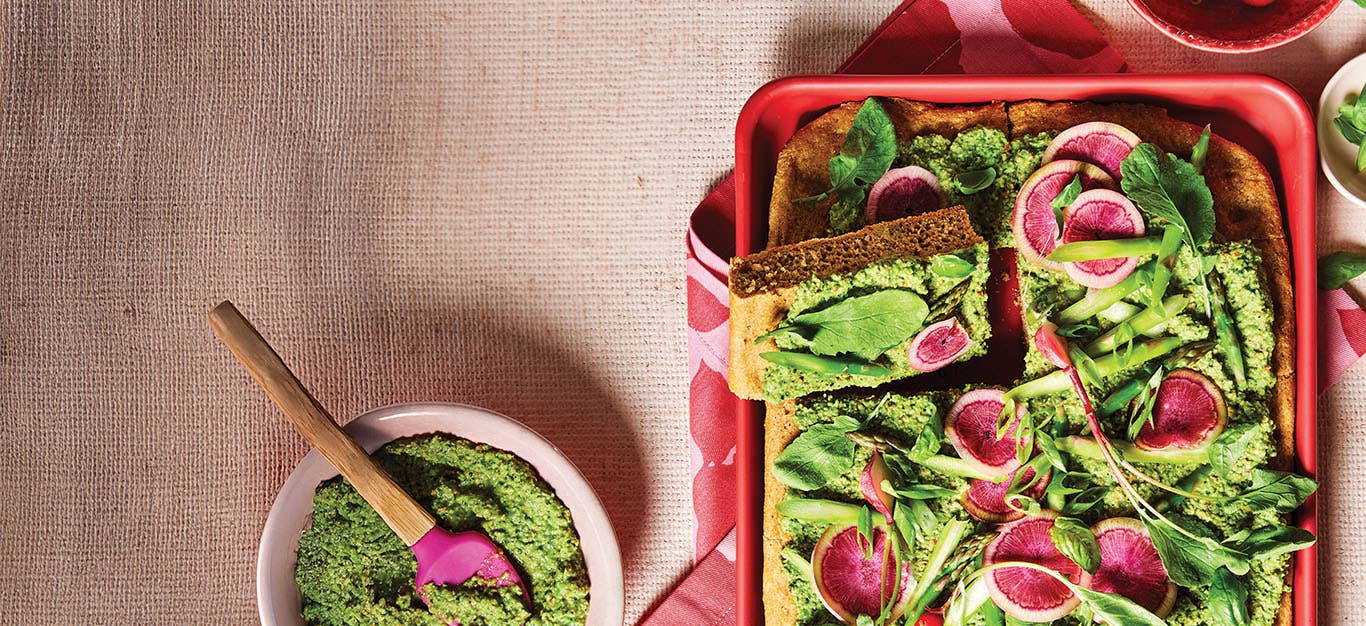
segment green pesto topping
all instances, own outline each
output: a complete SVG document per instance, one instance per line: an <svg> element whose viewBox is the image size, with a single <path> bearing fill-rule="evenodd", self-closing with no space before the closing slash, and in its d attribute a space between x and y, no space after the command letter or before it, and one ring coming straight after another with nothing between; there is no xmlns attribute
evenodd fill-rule
<svg viewBox="0 0 1366 626"><path fill-rule="evenodd" d="M1015 198L1023 182L1040 165L1040 156L1052 138L1053 133L1042 133L1008 141L1005 133L997 129L978 127L961 133L952 139L939 135L920 135L900 145L894 168L915 165L928 169L938 178L951 206L962 204L968 211L974 227L992 247L1013 245L1010 230L1010 218ZM866 200L857 203L842 199L834 202L830 210L830 236L856 231L866 225ZM958 182L961 175L978 172L991 168L995 176L990 186L978 191L960 188Z"/></svg>
<svg viewBox="0 0 1366 626"><path fill-rule="evenodd" d="M792 306L787 315L789 320L806 312L821 309L849 298L888 289L904 289L919 295L929 304L932 316L925 320L925 326L954 315L972 340L972 345L958 360L965 360L984 353L992 329L987 316L985 285L988 278L988 250L984 243L972 248L942 257L955 257L971 264L971 270L967 277L935 270L935 259L895 259L873 264L854 273L807 280L796 287ZM765 397L773 399L793 398L815 391L837 389L852 386L871 386L918 374L910 365L907 350L914 336L889 349L872 362L890 369L890 374L875 376L810 372L774 364L761 370ZM960 297L959 304L936 316L935 304L950 295ZM778 336L777 345L782 350L801 350L802 346L786 336Z"/></svg>
<svg viewBox="0 0 1366 626"><path fill-rule="evenodd" d="M343 478L322 483L315 494L311 525L300 537L296 578L302 597L304 621L311 625L442 625L454 617L463 625L521 623L537 626L568 626L587 622L589 583L579 540L568 510L530 465L509 453L452 436L426 435L393 441L374 453L374 459L448 531L479 530L486 534L511 560L532 593L530 611L521 604L516 585L496 588L477 580L453 587L429 587L430 609L418 596L414 587L416 564L411 551ZM521 616L514 621L495 619L498 615Z"/></svg>

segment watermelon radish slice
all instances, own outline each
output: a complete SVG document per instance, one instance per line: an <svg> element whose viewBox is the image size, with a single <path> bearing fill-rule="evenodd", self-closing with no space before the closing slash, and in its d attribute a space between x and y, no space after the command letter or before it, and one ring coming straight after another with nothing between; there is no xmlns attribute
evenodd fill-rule
<svg viewBox="0 0 1366 626"><path fill-rule="evenodd" d="M859 615L879 616L884 603L891 603L890 621L894 621L902 615L910 602L911 590L915 583L912 571L912 565L909 561L899 568L884 566L884 555L894 557L895 552L886 544L888 537L883 528L873 528L874 543L871 559L865 557L866 542L861 537L856 526L836 526L830 526L817 543L812 558L812 572L818 594L828 610L845 623L854 624ZM896 569L900 569L898 582Z"/></svg>
<svg viewBox="0 0 1366 626"><path fill-rule="evenodd" d="M945 435L964 462L988 476L998 479L1005 479L1021 465L1017 452L1018 443L1015 436L1015 430L1025 409L1023 404L1017 405L1017 418L1013 419L1003 438L996 438L997 421L1004 407L1004 392L996 389L979 389L964 393L950 408L946 417L944 428Z"/></svg>
<svg viewBox="0 0 1366 626"><path fill-rule="evenodd" d="M972 346L972 340L966 331L958 322L957 318L952 317L926 327L919 332L908 348L909 366L920 372L929 372L937 370L955 361Z"/></svg>
<svg viewBox="0 0 1366 626"><path fill-rule="evenodd" d="M992 523L1002 523L1014 521L1024 517L1024 512L1011 508L1005 501L1005 497L1012 481L1021 470L1017 469L1006 479L996 482L977 479L972 480L960 499L965 510L975 518ZM1050 467L1040 479L1022 493L1037 500L1043 497L1050 480L1052 471ZM1026 482L1032 480L1036 474L1032 468L1023 467L1024 475L1021 480Z"/></svg>
<svg viewBox="0 0 1366 626"><path fill-rule="evenodd" d="M1137 519L1124 517L1103 520L1092 527L1101 551L1100 568L1093 574L1082 571L1079 584L1092 590L1122 595L1147 609L1159 617L1166 617L1174 606L1177 595L1177 587L1170 579L1152 540L1142 522Z"/></svg>
<svg viewBox="0 0 1366 626"><path fill-rule="evenodd" d="M1007 615L1029 622L1051 622L1068 614L1079 605L1080 599L1065 585L1045 572L1023 567L1005 567L987 573L985 579L990 597ZM1001 527L998 535L983 551L983 563L987 565L1011 561L1020 561L1034 563L1054 570L1073 581L1077 581L1082 568L1058 551L1051 537L1051 529L1058 513L1045 510L1041 515L1018 520Z"/></svg>
<svg viewBox="0 0 1366 626"><path fill-rule="evenodd" d="M1012 217L1012 232L1017 250L1028 260L1038 266L1054 271L1062 272L1061 264L1044 258L1058 246L1061 232L1051 203L1058 195L1075 177L1079 176L1083 190L1102 188L1115 189L1117 185L1112 177L1096 166L1073 160L1058 160L1047 164L1037 170L1026 180L1017 196Z"/></svg>
<svg viewBox="0 0 1366 626"><path fill-rule="evenodd" d="M948 200L937 177L927 169L915 165L889 170L870 189L866 211L867 220L869 224L931 212L943 208Z"/></svg>
<svg viewBox="0 0 1366 626"><path fill-rule="evenodd" d="M889 479L888 467L879 452L874 451L872 457L866 465L860 476L859 486L862 496L873 506L875 510L882 514L889 525L893 523L893 498L881 488L882 482Z"/></svg>
<svg viewBox="0 0 1366 626"><path fill-rule="evenodd" d="M1117 181L1122 178L1120 164L1141 141L1139 137L1128 129L1120 125L1106 122L1090 122L1074 126L1060 133L1045 150L1041 160L1046 163L1061 159L1077 160L1097 165Z"/></svg>
<svg viewBox="0 0 1366 626"><path fill-rule="evenodd" d="M1147 450L1170 449L1199 449L1211 443L1223 432L1227 418L1227 408L1224 396L1218 386L1206 376L1193 370L1182 368L1168 373L1158 387L1152 414L1152 422L1143 426L1134 442L1137 447Z"/></svg>
<svg viewBox="0 0 1366 626"><path fill-rule="evenodd" d="M1065 220L1061 242L1070 243L1078 241L1107 240L1141 237L1145 234L1145 225L1142 215L1131 201L1119 192L1103 189L1083 191L1065 211ZM1098 289L1114 286L1129 276L1138 265L1138 257L1117 258L1063 263L1064 271L1080 285Z"/></svg>

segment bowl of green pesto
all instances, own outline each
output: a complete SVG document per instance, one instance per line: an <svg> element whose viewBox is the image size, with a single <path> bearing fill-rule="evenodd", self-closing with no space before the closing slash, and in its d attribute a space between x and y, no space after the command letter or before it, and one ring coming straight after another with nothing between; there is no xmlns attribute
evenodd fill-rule
<svg viewBox="0 0 1366 626"><path fill-rule="evenodd" d="M451 531L480 530L492 539L516 566L528 588L530 603L523 599L515 586L498 587L474 579L461 585L427 588L425 603L414 587L416 564L410 550L316 450L308 453L281 488L264 528L257 564L257 592L260 618L264 626L421 625L439 626L457 622L463 626L506 624L549 626L622 623L624 608L622 569L617 541L600 500L573 464L553 445L515 420L474 406L432 403L395 405L368 412L343 427L411 495Z"/></svg>

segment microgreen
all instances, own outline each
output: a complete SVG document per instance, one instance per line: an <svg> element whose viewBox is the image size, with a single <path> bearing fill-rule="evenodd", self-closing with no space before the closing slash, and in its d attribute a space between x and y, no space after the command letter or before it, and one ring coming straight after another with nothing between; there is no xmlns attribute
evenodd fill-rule
<svg viewBox="0 0 1366 626"><path fill-rule="evenodd" d="M1319 288L1323 290L1332 290L1341 288L1349 281L1366 272L1366 253L1357 253L1345 251L1340 251L1321 257L1318 262L1318 278Z"/></svg>
<svg viewBox="0 0 1366 626"><path fill-rule="evenodd" d="M895 159L897 150L895 130L892 121L876 98L867 98L854 118L838 154L829 160L831 188L815 196L795 199L798 203L813 204L823 201L833 193L842 201L857 205L864 201L867 187L875 182L886 173Z"/></svg>

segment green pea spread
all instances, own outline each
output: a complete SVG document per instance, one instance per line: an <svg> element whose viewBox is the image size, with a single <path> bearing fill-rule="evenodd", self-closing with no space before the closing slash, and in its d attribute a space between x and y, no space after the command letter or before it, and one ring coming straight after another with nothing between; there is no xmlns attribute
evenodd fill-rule
<svg viewBox="0 0 1366 626"><path fill-rule="evenodd" d="M439 626L456 620L463 626L526 624L537 626L585 625L589 601L589 582L580 543L567 508L530 465L509 453L453 436L435 434L396 440L377 451L373 458L448 531L480 530L501 548L516 567L531 592L531 607L525 605L517 586L498 586L476 579L457 586L427 586L425 604L414 588L416 564L411 551L343 478L320 484L314 498L312 525L300 536L296 580L302 596L304 621L312 626L421 625Z"/></svg>

